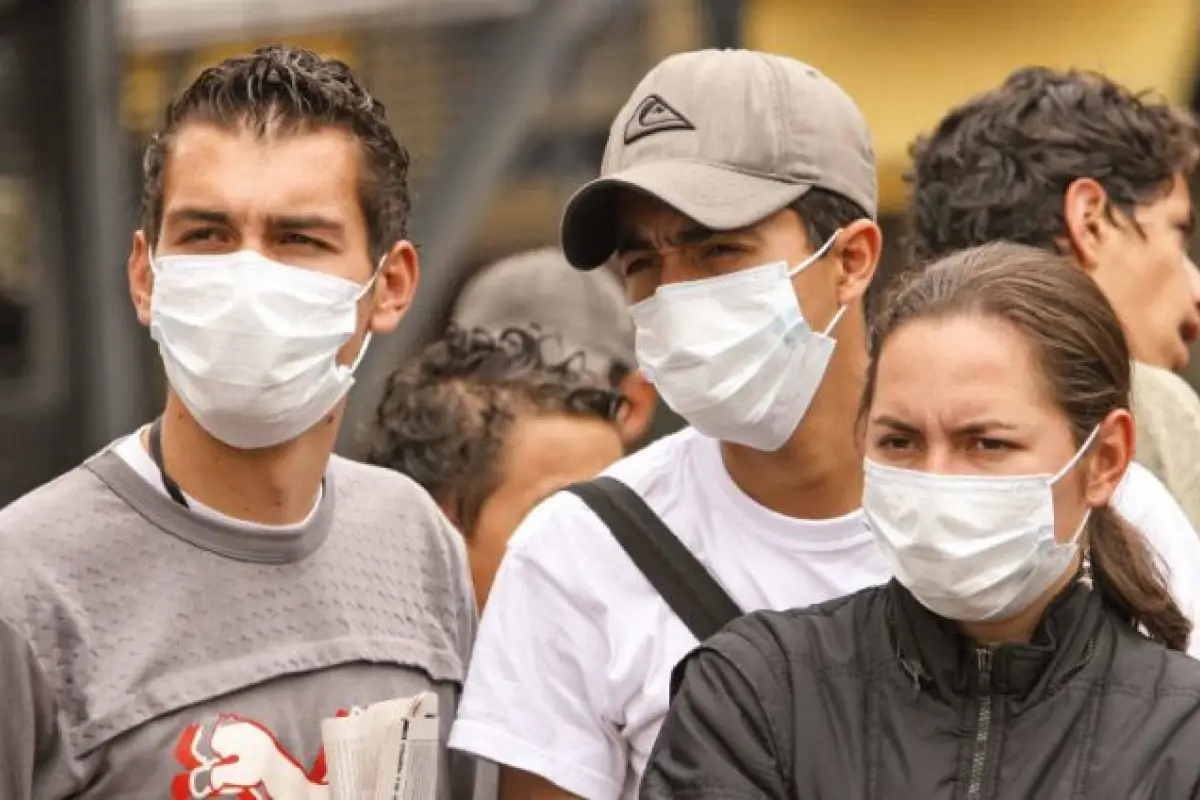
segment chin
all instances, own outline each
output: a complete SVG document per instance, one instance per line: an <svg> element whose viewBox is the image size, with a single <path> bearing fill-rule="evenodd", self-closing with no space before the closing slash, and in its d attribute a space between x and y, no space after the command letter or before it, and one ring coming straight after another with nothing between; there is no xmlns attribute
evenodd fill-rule
<svg viewBox="0 0 1200 800"><path fill-rule="evenodd" d="M1169 370L1175 372L1181 372L1187 367L1190 361L1190 353L1185 349L1183 352L1175 355L1164 367Z"/></svg>
<svg viewBox="0 0 1200 800"><path fill-rule="evenodd" d="M1183 340L1177 339L1168 346L1157 349L1133 353L1133 359L1152 366L1175 372L1180 372L1186 368L1190 360L1190 348Z"/></svg>
<svg viewBox="0 0 1200 800"><path fill-rule="evenodd" d="M1193 343L1185 339L1181 339L1173 353L1172 363L1170 368L1175 371L1179 371L1185 369L1188 365L1191 359Z"/></svg>

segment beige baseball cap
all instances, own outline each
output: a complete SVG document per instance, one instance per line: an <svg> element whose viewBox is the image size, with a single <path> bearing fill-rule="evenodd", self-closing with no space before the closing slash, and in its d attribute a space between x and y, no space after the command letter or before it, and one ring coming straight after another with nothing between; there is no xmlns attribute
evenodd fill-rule
<svg viewBox="0 0 1200 800"><path fill-rule="evenodd" d="M552 357L566 358L579 351L584 354L584 369L602 380L607 380L616 366L628 371L637 365L634 350L635 331L621 280L609 269L584 272L571 269L558 248L543 248L515 254L486 267L469 281L460 294L451 318L461 328L479 327L499 336L506 328L534 326L554 339L558 350Z"/></svg>
<svg viewBox="0 0 1200 800"><path fill-rule="evenodd" d="M876 164L865 119L852 99L839 86L816 69L793 59L749 50L706 50L673 55L659 64L641 81L611 127L600 176L579 189L567 204L562 223L562 245L568 261L577 269L590 270L604 263L615 251L615 197L621 189L633 189L655 197L702 225L715 230L731 230L751 225L786 207L815 186L834 192L858 204L873 219L877 208Z"/></svg>

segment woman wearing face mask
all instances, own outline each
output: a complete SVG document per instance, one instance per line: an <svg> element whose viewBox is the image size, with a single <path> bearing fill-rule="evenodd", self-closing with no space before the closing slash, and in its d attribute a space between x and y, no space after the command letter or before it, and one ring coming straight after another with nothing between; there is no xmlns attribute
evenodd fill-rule
<svg viewBox="0 0 1200 800"><path fill-rule="evenodd" d="M1050 254L1002 243L956 254L917 274L886 303L872 334L871 360L861 416L866 456L865 516L896 580L814 608L746 616L694 652L675 672L675 698L643 783L642 797L768 798L1121 798L1200 798L1200 665L1182 654L1191 632L1143 540L1109 506L1133 451L1128 348L1114 313L1087 274Z"/></svg>

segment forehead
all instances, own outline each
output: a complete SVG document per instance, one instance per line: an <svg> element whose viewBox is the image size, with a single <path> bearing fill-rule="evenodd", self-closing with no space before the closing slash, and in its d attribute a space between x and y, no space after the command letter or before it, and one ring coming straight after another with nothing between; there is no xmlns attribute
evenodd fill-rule
<svg viewBox="0 0 1200 800"><path fill-rule="evenodd" d="M918 320L901 326L886 342L880 354L872 412L951 424L973 416L985 415L1006 419L1019 414L1058 413L1049 396L1032 348L1023 336L1010 324L993 318L976 316L954 316L942 319Z"/></svg>
<svg viewBox="0 0 1200 800"><path fill-rule="evenodd" d="M361 217L358 201L359 148L351 135L335 127L279 134L269 130L261 135L240 125L228 128L200 122L184 124L174 137L164 170L164 215L177 207L198 207L246 217L311 213L348 222Z"/></svg>

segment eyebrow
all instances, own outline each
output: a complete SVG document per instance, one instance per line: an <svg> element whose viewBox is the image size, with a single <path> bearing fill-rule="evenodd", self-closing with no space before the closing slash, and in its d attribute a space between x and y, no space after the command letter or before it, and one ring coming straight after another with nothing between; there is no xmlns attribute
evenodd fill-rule
<svg viewBox="0 0 1200 800"><path fill-rule="evenodd" d="M979 419L955 428L952 433L957 436L972 435L977 435L992 431L1016 431L1020 428L1014 424L994 419ZM872 424L883 426L900 432L917 434L921 432L918 428L893 416L882 414L872 418Z"/></svg>
<svg viewBox="0 0 1200 800"><path fill-rule="evenodd" d="M343 223L335 219L315 214L306 215L272 215L267 218L268 227L278 230L297 231L324 231L330 233L341 233L345 227ZM182 207L169 212L163 222L179 224L197 222L227 226L233 226L232 216L225 212L196 207Z"/></svg>
<svg viewBox="0 0 1200 800"><path fill-rule="evenodd" d="M977 435L989 432L1002 431L1006 431L1010 432L1019 430L1018 426L1011 423L993 419L984 419L971 422L956 428L953 433L960 436L965 435Z"/></svg>
<svg viewBox="0 0 1200 800"><path fill-rule="evenodd" d="M665 244L673 247L695 244L720 235L735 235L746 230L742 229L723 231L717 231L701 225L691 225L671 236L666 238ZM627 232L618 235L615 252L619 255L635 251L654 250L654 246L648 239L635 233Z"/></svg>
<svg viewBox="0 0 1200 800"><path fill-rule="evenodd" d="M190 222L200 222L212 224L231 225L231 218L228 213L195 207L182 207L169 212L164 219L164 224L175 223L180 224Z"/></svg>
<svg viewBox="0 0 1200 800"><path fill-rule="evenodd" d="M337 220L319 215L312 214L310 215L284 215L268 217L268 226L275 229L293 231L297 230L314 231L323 231L331 233L341 233L345 227L343 223Z"/></svg>
<svg viewBox="0 0 1200 800"><path fill-rule="evenodd" d="M871 420L871 424L885 427L902 432L909 433L919 433L919 430L913 425L906 423L895 417L884 414L875 416Z"/></svg>

